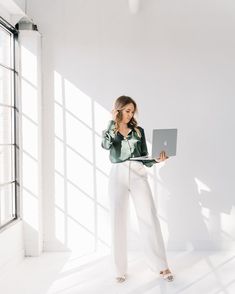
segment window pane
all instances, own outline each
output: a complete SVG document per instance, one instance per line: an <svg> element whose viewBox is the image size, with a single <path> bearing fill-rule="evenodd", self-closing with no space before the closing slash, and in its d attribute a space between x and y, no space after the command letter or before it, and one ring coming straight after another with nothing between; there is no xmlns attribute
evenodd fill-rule
<svg viewBox="0 0 235 294"><path fill-rule="evenodd" d="M0 186L0 225L3 225L10 221L10 220L14 218L15 204L15 184L8 184L10 185Z"/></svg>
<svg viewBox="0 0 235 294"><path fill-rule="evenodd" d="M13 158L12 165L14 166L15 164L15 176L14 181L15 179L16 183L20 183L19 166L19 160L16 160L20 158L20 151L18 147L15 147L15 149L12 149L15 151L15 155L14 152L12 156Z"/></svg>
<svg viewBox="0 0 235 294"><path fill-rule="evenodd" d="M11 62L11 35L1 27L0 28L0 63L1 63L9 67L13 66L12 65Z"/></svg>
<svg viewBox="0 0 235 294"><path fill-rule="evenodd" d="M16 178L19 182L19 171L17 170L19 167L18 159L19 153L19 149L15 147L18 143L18 113L16 108L18 108L16 96L18 94L14 83L17 82L18 76L15 71L14 58L14 36L4 25L0 25L0 227L8 223L17 216L16 207L16 196L18 202L19 184L16 185ZM17 32L14 32L17 38ZM17 191L15 191L15 187L17 187ZM13 26L11 29L14 30Z"/></svg>
<svg viewBox="0 0 235 294"><path fill-rule="evenodd" d="M0 104L9 105L13 105L14 102L12 98L13 96L13 88L12 90L13 82L13 74L11 70L5 68L0 65Z"/></svg>
<svg viewBox="0 0 235 294"><path fill-rule="evenodd" d="M5 184L11 182L15 180L14 173L14 162L15 164L14 156L15 158L14 151L14 146L7 146L9 145L4 146L0 145L0 185L3 184Z"/></svg>
<svg viewBox="0 0 235 294"><path fill-rule="evenodd" d="M10 107L0 106L0 144L13 144L14 142L14 138L12 134L12 125L14 128L14 109Z"/></svg>

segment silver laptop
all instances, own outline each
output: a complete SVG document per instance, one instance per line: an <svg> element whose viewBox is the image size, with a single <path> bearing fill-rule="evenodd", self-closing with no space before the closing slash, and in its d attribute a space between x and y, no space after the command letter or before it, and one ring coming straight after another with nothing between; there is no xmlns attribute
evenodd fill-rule
<svg viewBox="0 0 235 294"><path fill-rule="evenodd" d="M153 159L161 157L160 156L161 151L165 151L165 152L168 157L177 155L176 154L177 138L177 129L153 129L152 136L152 150L151 155L130 158L130 160L146 160Z"/></svg>

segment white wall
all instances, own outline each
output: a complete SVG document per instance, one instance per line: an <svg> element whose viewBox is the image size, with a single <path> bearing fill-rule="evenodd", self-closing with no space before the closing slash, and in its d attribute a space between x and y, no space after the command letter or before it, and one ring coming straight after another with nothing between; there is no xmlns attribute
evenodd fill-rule
<svg viewBox="0 0 235 294"><path fill-rule="evenodd" d="M42 187L41 177L42 169L42 159L41 154L42 134L41 107L42 103L41 94L41 36L37 31L19 30L19 37L20 69L19 73L20 85L20 105L19 110L20 116L21 142L20 146L21 170L21 206L22 210L21 214L23 219L25 256L36 256L40 255L43 247L42 218L42 195L41 191Z"/></svg>
<svg viewBox="0 0 235 294"><path fill-rule="evenodd" d="M169 160L162 168L158 168L150 175L151 183L162 224L164 235L169 249L182 249L189 248L202 249L229 248L234 245L235 232L234 215L234 188L233 181L235 160L233 154L235 143L233 128L234 124L233 113L235 106L234 98L235 40L235 3L231 0L210 1L206 0L158 0L140 1L140 11L136 14L129 13L127 0L73 1L43 1L29 0L28 5L29 15L33 18L43 36L43 136L43 162L44 228L44 250L54 250L77 249L81 254L91 251L95 248L109 249L108 216L108 200L106 190L109 169L108 154L100 148L100 131L105 128L114 99L123 94L129 95L137 101L140 110L139 123L144 127L149 140L152 127L160 128L177 127L179 132L177 157Z"/></svg>
<svg viewBox="0 0 235 294"><path fill-rule="evenodd" d="M6 1L4 0L0 0L0 16L14 26L25 14L25 0L10 0Z"/></svg>

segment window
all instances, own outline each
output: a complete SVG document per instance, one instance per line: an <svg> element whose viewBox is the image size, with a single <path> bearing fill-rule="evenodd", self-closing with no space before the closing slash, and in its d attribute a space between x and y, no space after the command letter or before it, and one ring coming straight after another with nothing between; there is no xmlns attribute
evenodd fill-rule
<svg viewBox="0 0 235 294"><path fill-rule="evenodd" d="M19 194L18 167L19 155L18 132L18 120L19 114L17 98L17 89L16 85L18 78L18 72L16 68L17 31L10 25L1 18L0 19L0 229L4 227L18 217L18 200Z"/></svg>

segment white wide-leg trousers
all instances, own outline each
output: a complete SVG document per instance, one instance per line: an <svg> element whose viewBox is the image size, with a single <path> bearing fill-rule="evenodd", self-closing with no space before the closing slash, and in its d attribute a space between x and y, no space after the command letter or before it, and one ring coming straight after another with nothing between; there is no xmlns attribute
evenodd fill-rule
<svg viewBox="0 0 235 294"><path fill-rule="evenodd" d="M168 268L165 248L160 225L148 180L148 176L146 168L141 161L127 161L113 164L110 171L108 189L110 204L112 247L112 256L117 277L127 273L128 264L127 263L127 223L129 200L129 194L131 195L136 211L142 242L144 246L144 252L149 266L154 272L159 273L159 271Z"/></svg>

